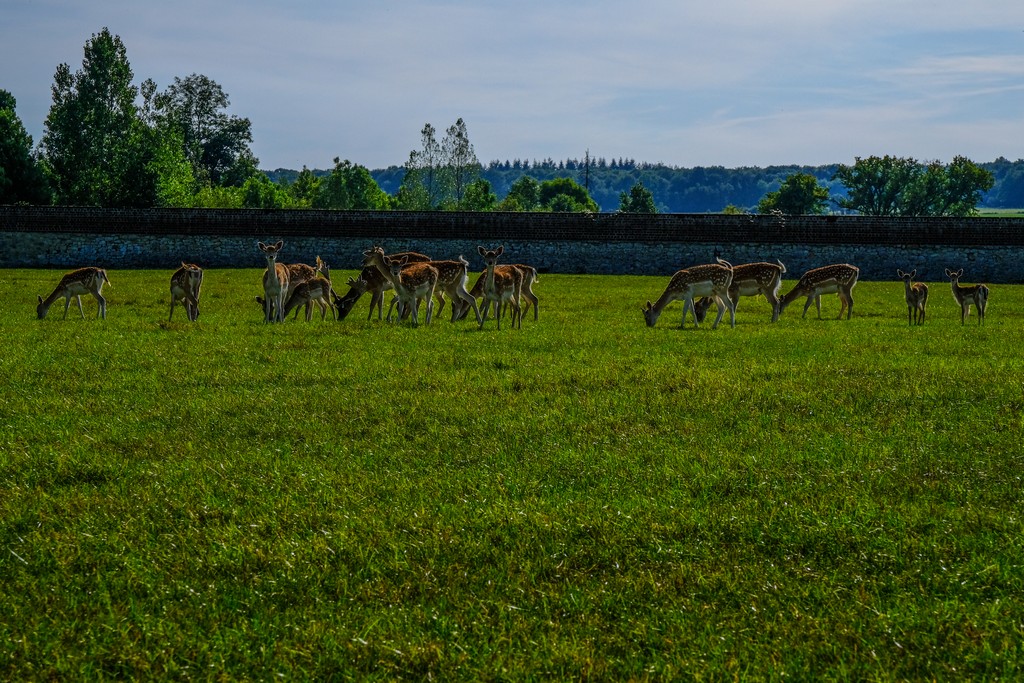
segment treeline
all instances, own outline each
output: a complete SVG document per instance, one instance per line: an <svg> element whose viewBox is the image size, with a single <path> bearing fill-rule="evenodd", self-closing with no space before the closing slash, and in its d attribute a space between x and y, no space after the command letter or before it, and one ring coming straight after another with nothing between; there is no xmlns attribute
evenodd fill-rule
<svg viewBox="0 0 1024 683"><path fill-rule="evenodd" d="M504 198L517 180L528 175L539 181L568 178L589 189L590 195L604 212L618 210L622 193L628 193L635 184L642 183L653 195L658 211L664 213L716 213L730 206L753 212L763 197L770 192L777 191L788 177L797 173L812 175L837 200L847 197L847 189L835 176L841 164L817 166L784 165L763 167L680 167L639 162L632 160L595 158L588 164L579 159L531 161L516 159L512 161L491 161L481 169L481 178L489 182L498 198ZM1024 208L1024 159L1015 161L1000 158L977 166L991 172L994 182L993 187L982 195L980 206L987 208ZM382 169L370 170L370 175L384 192L394 195L402 185L406 170L404 166L392 166ZM285 169L266 172L274 182L291 183L298 177L299 171ZM330 171L316 169L315 174L325 177Z"/></svg>

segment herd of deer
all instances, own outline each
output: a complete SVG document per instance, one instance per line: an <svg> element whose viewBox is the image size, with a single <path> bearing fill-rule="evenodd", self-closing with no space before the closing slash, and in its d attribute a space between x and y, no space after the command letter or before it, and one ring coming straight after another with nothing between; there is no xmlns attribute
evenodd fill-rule
<svg viewBox="0 0 1024 683"><path fill-rule="evenodd" d="M452 322L461 320L472 310L481 329L492 307L499 330L505 311L510 312L512 327L520 327L523 314L533 305L535 321L538 317L538 300L531 287L538 280L536 267L519 264L497 265L504 247L491 250L477 247L486 267L471 291L466 289L469 263L464 259L436 261L414 251L387 255L379 246L366 251L359 278L348 278L349 293L339 297L333 289L328 265L318 256L315 267L304 264L287 265L277 262L284 241L269 245L257 242L268 264L263 276L264 297L254 297L263 309L265 322L283 322L289 313L304 306L307 321L312 319L312 305L318 305L324 320L329 309L338 321L345 318L363 294L371 292L369 319L375 310L382 320L384 293L392 289L395 294L387 318L390 322L396 304L398 320L409 318L418 325L420 305L424 303L426 324L434 318L434 299L438 301L437 313L444 309L446 293L451 300ZM728 309L733 328L738 297L763 295L772 307L773 323L793 300L806 297L803 316L814 303L821 318L821 295L836 293L841 301L840 316L852 317L853 302L852 291L858 280L859 268L848 264L834 264L806 271L790 292L779 297L785 266L779 261L734 266L719 258L716 263L696 266L676 271L660 298L642 309L647 325L653 328L665 307L673 301L684 300L682 327L692 311L695 326L704 320L712 302L717 306L715 329ZM73 296L84 319L80 295L91 294L99 303L98 317L106 318L106 303L101 287L110 282L104 269L90 266L65 274L48 298L38 297L37 316L42 320L55 300L65 298L65 320ZM170 321L177 303L183 304L189 321L198 319L203 270L198 265L184 263L171 277ZM985 285L962 286L959 282L964 270L945 270L964 325L973 304L977 309L979 325L984 322L989 290ZM896 271L904 283L909 325L924 323L929 287L913 280L917 272ZM482 312L476 301L483 298Z"/></svg>
<svg viewBox="0 0 1024 683"><path fill-rule="evenodd" d="M740 296L764 296L772 307L772 322L776 322L790 302L805 296L804 317L813 302L821 319L820 297L824 294L837 294L841 304L839 318L845 311L848 319L852 316L853 300L852 291L859 278L859 267L847 264L834 264L813 269L804 273L792 290L780 298L779 293L786 268L780 261L773 263L762 262L734 266L719 258L716 263L697 266L677 271L656 303L647 302L642 311L648 326L653 328L665 306L674 301L684 300L682 323L684 327L688 311L693 313L695 325L703 321L711 304L715 303L718 313L713 328L719 324L728 309L731 323L735 328L735 308ZM953 296L961 308L961 324L965 322L972 304L977 308L979 325L984 321L989 291L986 285L963 286L958 283L964 270L952 271L946 268L945 273L950 278ZM916 269L910 273L896 270L905 285L905 297L908 308L908 324L923 324L929 289L924 283L913 283Z"/></svg>

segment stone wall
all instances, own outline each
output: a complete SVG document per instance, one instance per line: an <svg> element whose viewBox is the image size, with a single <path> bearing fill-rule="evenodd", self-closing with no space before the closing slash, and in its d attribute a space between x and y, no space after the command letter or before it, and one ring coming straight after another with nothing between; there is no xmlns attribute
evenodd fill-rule
<svg viewBox="0 0 1024 683"><path fill-rule="evenodd" d="M669 275L680 268L722 257L734 263L780 259L786 266L791 279L810 268L840 261L860 266L863 280L894 280L896 268L917 269L919 280L942 281L944 268L964 268L967 281L1024 282L1024 221L1013 219L900 219L850 216L794 217L665 214L652 216L617 214L531 214L206 210L115 210L51 207L0 207L0 268L72 268L90 264L111 268L175 268L183 259L208 267L261 267L264 262L255 242L285 240L282 262L312 262L318 253L336 270L357 269L366 248L377 243L390 251L415 250L440 258L466 257L474 271L483 267L475 247L505 244L507 261L533 264L543 272L607 274Z"/></svg>

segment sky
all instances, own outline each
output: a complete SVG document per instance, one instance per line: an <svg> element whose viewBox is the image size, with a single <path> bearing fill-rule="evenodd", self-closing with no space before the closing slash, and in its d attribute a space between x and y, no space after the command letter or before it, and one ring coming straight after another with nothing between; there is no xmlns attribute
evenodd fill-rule
<svg viewBox="0 0 1024 683"><path fill-rule="evenodd" d="M137 85L149 77L163 90L177 78L199 73L217 82L231 99L228 113L250 119L260 169L331 168L336 156L373 169L404 164L421 143L420 130L429 122L441 137L461 117L480 161L604 158L623 158L680 167L852 164L857 157L889 155L947 162L959 154L978 162L1024 158L1024 3L1019 0L749 0L361 0L216 0L0 0L0 87L16 96L17 114L36 143L42 138L58 64L81 70L85 44L105 27L123 40Z"/></svg>

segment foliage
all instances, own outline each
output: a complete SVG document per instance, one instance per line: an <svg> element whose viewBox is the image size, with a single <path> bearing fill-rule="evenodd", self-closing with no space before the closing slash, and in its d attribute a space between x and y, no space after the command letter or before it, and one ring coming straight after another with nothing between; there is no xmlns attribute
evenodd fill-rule
<svg viewBox="0 0 1024 683"><path fill-rule="evenodd" d="M866 680L1020 680L1024 674L1024 526L1020 480L1024 321L1024 287L999 286L1000 308L983 327L961 327L951 296L935 294L925 326L907 329L902 283L860 283L852 321L803 319L791 309L774 325L764 300L743 299L736 328L678 330L679 303L649 330L637 309L664 289L668 277L541 276L541 318L512 333L474 324L386 325L351 315L344 323L265 325L253 299L262 273L254 269L206 270L200 320L167 322L170 271L112 271L108 320L35 320L32 296L53 288L58 271L6 271L0 282L4 419L0 420L0 643L0 677L6 680Z"/></svg>
<svg viewBox="0 0 1024 683"><path fill-rule="evenodd" d="M437 208L445 197L442 173L443 162L441 148L436 139L436 132L432 124L426 123L421 131L421 150L412 150L405 166L401 187L396 195L398 206L404 210L429 210Z"/></svg>
<svg viewBox="0 0 1024 683"><path fill-rule="evenodd" d="M657 208L652 193L647 188L643 186L642 182L637 182L630 190L628 194L624 192L620 194L620 202L619 211L627 213L641 213L652 214L657 213Z"/></svg>
<svg viewBox="0 0 1024 683"><path fill-rule="evenodd" d="M312 203L313 208L351 210L387 210L393 207L392 199L381 190L365 167L354 164L348 160L342 161L336 157L334 168L328 176L318 183L318 187Z"/></svg>
<svg viewBox="0 0 1024 683"><path fill-rule="evenodd" d="M490 183L486 180L481 178L470 183L467 187L459 209L467 211L492 211L496 209L498 205L497 195L491 189Z"/></svg>
<svg viewBox="0 0 1024 683"><path fill-rule="evenodd" d="M539 203L542 209L555 212L598 212L599 208L589 195L587 190L570 178L555 178L557 179L542 181L539 186Z"/></svg>
<svg viewBox="0 0 1024 683"><path fill-rule="evenodd" d="M11 204L22 202L33 204L48 204L50 197L49 188L44 174L32 153L32 140L16 113L16 99L10 92L0 89L0 204Z"/></svg>
<svg viewBox="0 0 1024 683"><path fill-rule="evenodd" d="M503 211L534 211L540 209L540 185L536 179L528 175L524 175L514 182L500 206Z"/></svg>
<svg viewBox="0 0 1024 683"><path fill-rule="evenodd" d="M278 209L293 208L293 200L287 189L272 181L264 174L260 173L250 177L241 187L242 205L245 208Z"/></svg>
<svg viewBox="0 0 1024 683"><path fill-rule="evenodd" d="M455 209L464 209L463 201L467 188L479 177L480 165L468 136L467 126L461 116L453 125L449 127L441 144L442 160L442 175L449 205Z"/></svg>
<svg viewBox="0 0 1024 683"><path fill-rule="evenodd" d="M994 181L993 175L964 157L958 156L946 167L936 162L924 166L912 158L886 157L857 158L852 166L840 165L834 176L847 187L848 196L837 201L840 207L867 215L950 216L966 216L974 213L983 193L992 188Z"/></svg>
<svg viewBox="0 0 1024 683"><path fill-rule="evenodd" d="M252 142L251 123L247 118L229 115L225 111L230 104L228 96L220 85L205 75L193 74L183 79L175 76L174 82L163 92L155 94L152 101L153 115L157 122L175 130L180 134L185 154L192 166L195 177L202 182L209 182L215 185L239 185L249 178L258 164L249 146ZM148 80L143 89L155 91L156 85Z"/></svg>
<svg viewBox="0 0 1024 683"><path fill-rule="evenodd" d="M829 192L827 188L819 184L818 180L812 175L805 173L797 173L789 176L785 179L779 189L766 194L758 204L758 213L767 214L777 211L789 215L818 215L826 213L829 199Z"/></svg>
<svg viewBox="0 0 1024 683"><path fill-rule="evenodd" d="M304 166L293 182L285 184L297 207L308 208L312 207L319 193L322 182L321 178L308 168Z"/></svg>
<svg viewBox="0 0 1024 683"><path fill-rule="evenodd" d="M52 106L46 120L45 131L41 142L45 167L55 193L55 203L100 206L152 206L156 199L155 179L149 170L154 156L152 141L139 117L134 102L139 90L130 84L133 76L122 41L105 28L86 43L82 69L73 74L67 64L59 64L54 78Z"/></svg>

